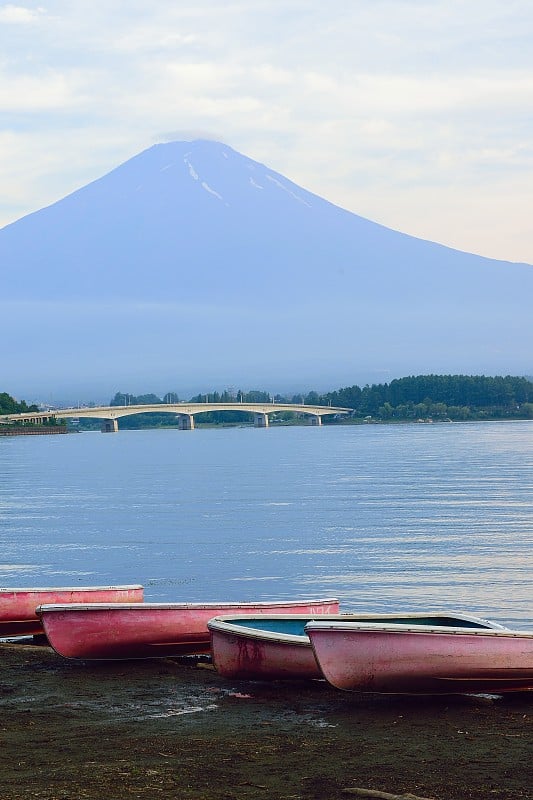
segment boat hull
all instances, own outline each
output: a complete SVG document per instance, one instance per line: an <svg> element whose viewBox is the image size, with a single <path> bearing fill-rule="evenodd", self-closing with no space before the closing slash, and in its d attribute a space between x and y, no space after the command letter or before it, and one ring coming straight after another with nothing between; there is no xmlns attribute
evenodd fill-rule
<svg viewBox="0 0 533 800"><path fill-rule="evenodd" d="M307 615L294 615L293 621L285 615L264 617L264 622L255 616L250 621L255 627L249 627L246 621L237 617L217 617L209 621L208 626L211 636L211 649L214 665L218 673L226 678L250 680L317 679L322 677L308 638L304 633L304 626L311 618Z"/></svg>
<svg viewBox="0 0 533 800"><path fill-rule="evenodd" d="M210 635L207 627L208 619L225 614L271 614L276 613L322 615L339 612L339 603L337 599L328 598L315 600L260 602L256 603L144 603L140 606L124 604L76 605L43 605L38 610L48 641L57 653L67 658L91 660L154 658L206 653L210 653Z"/></svg>
<svg viewBox="0 0 533 800"><path fill-rule="evenodd" d="M325 678L335 687L349 691L416 694L503 693L533 690L533 633L508 630L471 630L448 628L425 630L418 626L352 625L335 624L327 627L313 620L306 628L316 659Z"/></svg>
<svg viewBox="0 0 533 800"><path fill-rule="evenodd" d="M44 634L41 621L36 612L36 608L43 604L92 603L108 603L112 602L139 603L143 602L143 587L139 585L123 586L64 587L0 589L0 638L34 635Z"/></svg>
<svg viewBox="0 0 533 800"><path fill-rule="evenodd" d="M288 679L318 679L323 677L313 652L309 638L305 632L305 626L313 619L308 615L271 615L259 617L251 615L245 618L233 615L216 617L208 622L211 638L211 650L215 667L222 676L232 679L259 680ZM430 615L423 613L408 613L403 615L381 614L340 614L328 615L327 622L339 621L346 623L366 621L411 622L436 625L462 624L474 628L502 627L496 624L468 615L458 615L452 616L447 613L437 613Z"/></svg>

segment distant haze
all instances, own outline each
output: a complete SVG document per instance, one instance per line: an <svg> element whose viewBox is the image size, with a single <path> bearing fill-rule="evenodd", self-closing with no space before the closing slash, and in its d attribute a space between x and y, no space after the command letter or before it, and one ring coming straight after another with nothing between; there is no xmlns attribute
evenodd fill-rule
<svg viewBox="0 0 533 800"><path fill-rule="evenodd" d="M0 230L1 327L3 348L0 390L28 399L105 400L118 390L136 393L176 391L183 399L195 392L229 387L275 391L325 390L353 384L378 383L414 373L519 374L533 373L533 337L531 321L533 267L482 258L393 231L333 205L264 166L215 141L197 140L157 144L71 195Z"/></svg>

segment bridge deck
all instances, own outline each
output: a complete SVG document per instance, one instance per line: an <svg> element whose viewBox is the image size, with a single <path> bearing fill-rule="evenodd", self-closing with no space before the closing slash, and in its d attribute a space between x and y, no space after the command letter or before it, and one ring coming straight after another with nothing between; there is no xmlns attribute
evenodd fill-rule
<svg viewBox="0 0 533 800"><path fill-rule="evenodd" d="M0 415L0 423L21 422L41 422L47 419L89 418L106 419L111 420L130 415L144 413L167 413L192 417L198 414L216 411L240 411L254 414L269 415L273 413L288 411L318 417L333 414L349 414L353 409L339 407L297 404L269 403L185 403L141 405L85 407L79 408L53 409L44 411L15 414Z"/></svg>

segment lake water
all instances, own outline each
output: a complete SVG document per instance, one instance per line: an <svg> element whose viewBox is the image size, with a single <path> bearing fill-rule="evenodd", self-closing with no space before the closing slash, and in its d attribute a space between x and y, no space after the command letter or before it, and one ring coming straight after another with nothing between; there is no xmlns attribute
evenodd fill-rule
<svg viewBox="0 0 533 800"><path fill-rule="evenodd" d="M533 422L501 423L245 428L125 431L116 434L82 433L72 436L0 437L0 583L1 587L143 583L146 601L245 600L337 596L346 610L389 611L439 609L468 611L523 628L533 628Z"/></svg>

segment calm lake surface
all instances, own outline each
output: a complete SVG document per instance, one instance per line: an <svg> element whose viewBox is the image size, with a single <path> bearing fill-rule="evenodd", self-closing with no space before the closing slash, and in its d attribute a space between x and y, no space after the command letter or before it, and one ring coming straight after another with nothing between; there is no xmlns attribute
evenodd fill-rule
<svg viewBox="0 0 533 800"><path fill-rule="evenodd" d="M517 627L533 628L533 422L499 423L346 426L127 431L116 434L82 433L69 436L0 437L0 587L143 583L146 601L245 600L337 596L346 610L386 611L439 609L471 611Z"/></svg>

